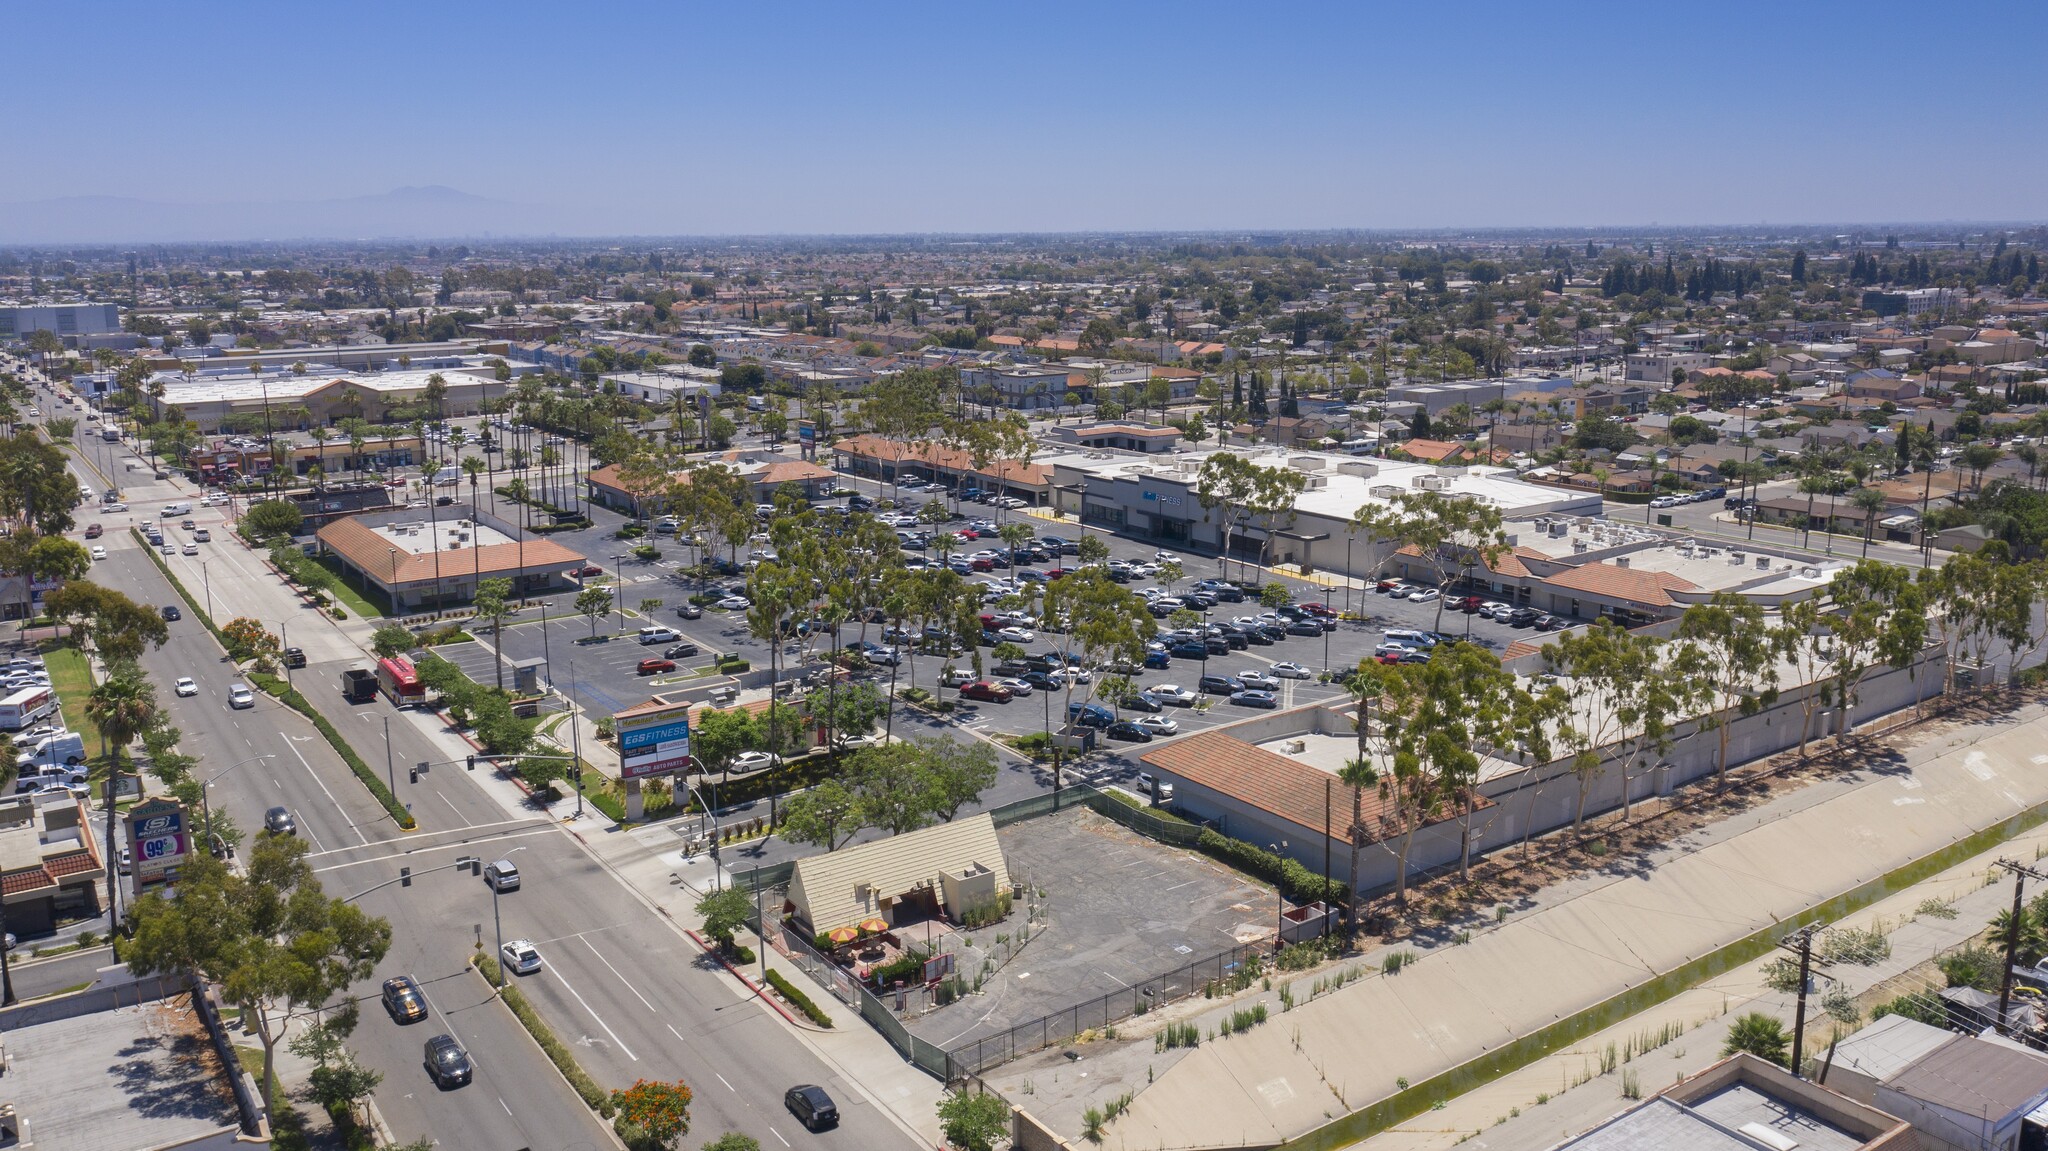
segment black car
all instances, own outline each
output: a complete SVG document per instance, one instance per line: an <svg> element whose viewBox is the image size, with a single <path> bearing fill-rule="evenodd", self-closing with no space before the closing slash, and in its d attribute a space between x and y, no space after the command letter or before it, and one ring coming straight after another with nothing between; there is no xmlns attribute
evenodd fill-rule
<svg viewBox="0 0 2048 1151"><path fill-rule="evenodd" d="M1243 690L1243 684L1235 676L1208 674L1200 677L1197 689L1203 693L1227 695Z"/></svg>
<svg viewBox="0 0 2048 1151"><path fill-rule="evenodd" d="M687 641L670 646L663 651L663 658L672 659L678 659L697 655L699 650L695 643Z"/></svg>
<svg viewBox="0 0 2048 1151"><path fill-rule="evenodd" d="M1162 711L1162 706L1156 701L1139 693L1134 693L1121 700L1122 709L1148 713L1156 713Z"/></svg>
<svg viewBox="0 0 2048 1151"><path fill-rule="evenodd" d="M1130 720L1115 721L1107 727L1106 733L1110 738L1130 742L1151 742L1152 734Z"/></svg>
<svg viewBox="0 0 2048 1151"><path fill-rule="evenodd" d="M1215 596L1205 592L1197 591L1190 591L1181 594L1180 598L1186 607L1205 611L1215 607L1218 601Z"/></svg>
<svg viewBox="0 0 2048 1151"><path fill-rule="evenodd" d="M1175 658L1202 660L1209 654L1207 647L1201 641L1188 641L1176 645L1169 649L1168 655Z"/></svg>
<svg viewBox="0 0 2048 1151"><path fill-rule="evenodd" d="M295 647L284 648L282 660L285 666L289 668L304 668L307 664L306 656L302 649Z"/></svg>
<svg viewBox="0 0 2048 1151"><path fill-rule="evenodd" d="M182 612L180 608L174 605L166 605L161 608L161 615L163 620L167 621L177 621L182 619Z"/></svg>
<svg viewBox="0 0 2048 1151"><path fill-rule="evenodd" d="M443 1034L431 1038L425 1042L424 1064L437 1086L444 1089L471 1083L474 1069L466 1052L452 1036Z"/></svg>
<svg viewBox="0 0 2048 1151"><path fill-rule="evenodd" d="M1228 650L1245 650L1249 645L1249 640L1241 631L1234 629L1226 629L1220 638L1224 641Z"/></svg>
<svg viewBox="0 0 2048 1151"><path fill-rule="evenodd" d="M835 1104L823 1088L813 1085L797 1085L785 1092L785 1105L806 1129L815 1132L838 1123L839 1115Z"/></svg>
<svg viewBox="0 0 2048 1151"><path fill-rule="evenodd" d="M1300 619L1289 623L1285 630L1288 635L1296 636L1319 637L1325 634L1322 626L1319 622L1308 619Z"/></svg>
<svg viewBox="0 0 2048 1151"><path fill-rule="evenodd" d="M1527 627L1533 624L1544 614L1532 608L1526 607L1519 607L1512 611L1507 622L1513 627Z"/></svg>

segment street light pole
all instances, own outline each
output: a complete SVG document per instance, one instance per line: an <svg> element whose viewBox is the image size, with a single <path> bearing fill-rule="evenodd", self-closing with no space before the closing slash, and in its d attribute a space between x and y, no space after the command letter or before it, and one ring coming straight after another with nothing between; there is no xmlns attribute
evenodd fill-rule
<svg viewBox="0 0 2048 1151"><path fill-rule="evenodd" d="M292 674L292 667L289 656L288 622L280 620L280 633L281 643L287 653L283 657L284 668L287 680L288 690L295 690ZM211 613L209 608L209 618Z"/></svg>
<svg viewBox="0 0 2048 1151"><path fill-rule="evenodd" d="M505 965L503 951L502 925L499 907L499 888L496 882L491 883L495 935L497 944L497 952L496 956L498 975L498 987L501 992L505 985L504 969ZM506 856L526 849L523 846L506 851Z"/></svg>
<svg viewBox="0 0 2048 1151"><path fill-rule="evenodd" d="M572 767L577 803L575 818L580 818L583 813L584 786L583 781L583 761L580 754L580 726L576 721L577 717L572 714L570 718L572 737ZM570 672L572 684L575 676L572 657L570 661Z"/></svg>
<svg viewBox="0 0 2048 1151"><path fill-rule="evenodd" d="M264 754L234 763L202 781L202 808L207 844L210 851L213 838L210 817L210 804L207 790L211 784L239 767L255 762L276 758L275 754Z"/></svg>
<svg viewBox="0 0 2048 1151"><path fill-rule="evenodd" d="M1285 897L1276 883L1276 923L1275 956L1279 954L1283 944ZM1288 848L1288 841L1283 839L1277 844L1269 844L1269 850L1284 861L1284 853Z"/></svg>
<svg viewBox="0 0 2048 1151"><path fill-rule="evenodd" d="M202 576L207 604L207 616L210 621L213 616L210 589L210 576L208 570L207 563L202 561Z"/></svg>
<svg viewBox="0 0 2048 1151"><path fill-rule="evenodd" d="M387 788L396 800L395 783L395 771L393 762L389 728L389 717L385 716L383 720L387 763Z"/></svg>

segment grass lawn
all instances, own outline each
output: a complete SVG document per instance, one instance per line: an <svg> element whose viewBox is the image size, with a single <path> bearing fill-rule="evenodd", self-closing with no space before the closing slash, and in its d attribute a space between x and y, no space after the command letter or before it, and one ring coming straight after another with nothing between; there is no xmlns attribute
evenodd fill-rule
<svg viewBox="0 0 2048 1151"><path fill-rule="evenodd" d="M360 617L380 618L388 615L388 599L380 592L372 590L367 598L344 573L338 558L331 556L322 556L317 561L336 577L337 583L332 590L334 595L346 608Z"/></svg>
<svg viewBox="0 0 2048 1151"><path fill-rule="evenodd" d="M57 692L68 728L81 733L87 741L89 753L96 751L96 742L100 736L98 729L87 720L85 711L88 698L95 685L87 657L74 647L46 642L41 651L54 688Z"/></svg>

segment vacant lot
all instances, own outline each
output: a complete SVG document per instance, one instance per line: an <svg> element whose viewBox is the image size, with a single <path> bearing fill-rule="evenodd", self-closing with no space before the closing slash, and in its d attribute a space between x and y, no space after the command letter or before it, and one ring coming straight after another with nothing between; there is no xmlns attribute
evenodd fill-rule
<svg viewBox="0 0 2048 1151"><path fill-rule="evenodd" d="M1272 932L1276 910L1274 892L1198 854L1169 848L1136 834L1082 807L1009 826L999 832L1013 880L1045 891L1047 924L1007 965L986 979L981 992L907 1023L920 1036L948 1049L1106 993L1142 986L1157 975ZM1013 914L1009 922L968 934L992 937L997 930L1014 931L1021 914Z"/></svg>

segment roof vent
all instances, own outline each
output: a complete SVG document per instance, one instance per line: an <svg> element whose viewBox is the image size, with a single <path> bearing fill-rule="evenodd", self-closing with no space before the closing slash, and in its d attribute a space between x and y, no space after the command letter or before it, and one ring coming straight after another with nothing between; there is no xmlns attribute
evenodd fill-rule
<svg viewBox="0 0 2048 1151"><path fill-rule="evenodd" d="M1627 569L1630 565L1630 558L1626 556L1617 556L1613 561L1616 567Z"/></svg>

